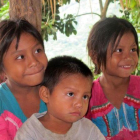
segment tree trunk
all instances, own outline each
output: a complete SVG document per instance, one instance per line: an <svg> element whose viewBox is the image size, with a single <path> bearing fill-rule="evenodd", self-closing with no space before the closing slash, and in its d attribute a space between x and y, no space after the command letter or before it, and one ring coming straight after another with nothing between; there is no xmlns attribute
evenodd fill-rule
<svg viewBox="0 0 140 140"><path fill-rule="evenodd" d="M100 11L102 14L103 6L102 0L99 0L100 10Z"/></svg>
<svg viewBox="0 0 140 140"><path fill-rule="evenodd" d="M39 32L41 32L41 28L42 14L42 5L41 0L9 0L10 2L10 9L9 11L10 19L15 20L21 18L28 20L35 28L37 28Z"/></svg>
<svg viewBox="0 0 140 140"><path fill-rule="evenodd" d="M104 6L102 8L102 0L99 0L100 7L101 11L101 19L106 17L106 13L110 2L110 0L106 0Z"/></svg>
<svg viewBox="0 0 140 140"><path fill-rule="evenodd" d="M0 7L4 5L4 0L0 0Z"/></svg>

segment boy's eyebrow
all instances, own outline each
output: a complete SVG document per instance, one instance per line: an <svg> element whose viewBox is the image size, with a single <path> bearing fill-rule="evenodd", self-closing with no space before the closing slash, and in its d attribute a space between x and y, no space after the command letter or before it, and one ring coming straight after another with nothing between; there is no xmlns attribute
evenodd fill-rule
<svg viewBox="0 0 140 140"><path fill-rule="evenodd" d="M91 95L92 94L91 91L89 92L84 92L87 94Z"/></svg>
<svg viewBox="0 0 140 140"><path fill-rule="evenodd" d="M79 90L77 88L69 87L63 87L66 89ZM87 91L83 93L90 94L91 94L91 91Z"/></svg>

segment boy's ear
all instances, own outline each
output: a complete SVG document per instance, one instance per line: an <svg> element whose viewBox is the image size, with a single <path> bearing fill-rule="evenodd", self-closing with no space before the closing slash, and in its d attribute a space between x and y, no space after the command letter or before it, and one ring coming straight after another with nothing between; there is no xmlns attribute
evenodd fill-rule
<svg viewBox="0 0 140 140"><path fill-rule="evenodd" d="M39 90L39 95L42 100L46 103L50 102L49 101L49 99L50 93L48 88L44 86L41 86Z"/></svg>

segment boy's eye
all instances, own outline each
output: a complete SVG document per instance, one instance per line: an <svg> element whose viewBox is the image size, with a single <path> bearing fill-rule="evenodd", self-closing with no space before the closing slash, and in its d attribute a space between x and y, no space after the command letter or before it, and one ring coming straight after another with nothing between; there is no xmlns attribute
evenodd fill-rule
<svg viewBox="0 0 140 140"><path fill-rule="evenodd" d="M116 52L122 52L122 49L116 49Z"/></svg>
<svg viewBox="0 0 140 140"><path fill-rule="evenodd" d="M137 50L137 48L133 48L132 47L131 52L136 52Z"/></svg>
<svg viewBox="0 0 140 140"><path fill-rule="evenodd" d="M19 60L25 58L23 57L25 56L21 55L16 58Z"/></svg>
<svg viewBox="0 0 140 140"><path fill-rule="evenodd" d="M74 93L70 92L71 93L66 94L71 97L74 96Z"/></svg>
<svg viewBox="0 0 140 140"><path fill-rule="evenodd" d="M38 53L42 51L43 50L39 48L39 49L36 50L35 53Z"/></svg>
<svg viewBox="0 0 140 140"><path fill-rule="evenodd" d="M84 99L86 100L90 98L89 97L88 95L84 95L83 98Z"/></svg>

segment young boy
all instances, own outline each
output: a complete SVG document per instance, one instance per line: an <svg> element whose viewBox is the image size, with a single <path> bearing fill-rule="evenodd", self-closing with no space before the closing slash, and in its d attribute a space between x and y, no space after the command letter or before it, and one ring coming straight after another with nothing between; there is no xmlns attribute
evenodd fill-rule
<svg viewBox="0 0 140 140"><path fill-rule="evenodd" d="M105 139L97 127L89 120L83 117L87 111L89 101L91 94L91 89L93 78L92 74L89 68L83 63L79 60L73 57L67 56L63 56L59 57L56 57L50 60L45 73L45 77L39 92L40 98L46 103L48 108L47 112L33 114L23 125L18 131L14 140L105 140Z"/></svg>

